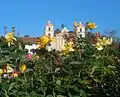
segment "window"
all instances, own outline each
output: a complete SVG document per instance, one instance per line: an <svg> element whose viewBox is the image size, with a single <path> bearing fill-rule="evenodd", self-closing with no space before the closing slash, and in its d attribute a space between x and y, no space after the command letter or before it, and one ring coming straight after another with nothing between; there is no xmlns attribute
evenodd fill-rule
<svg viewBox="0 0 120 97"><path fill-rule="evenodd" d="M47 35L50 36L50 33Z"/></svg>
<svg viewBox="0 0 120 97"><path fill-rule="evenodd" d="M51 30L49 26L48 31L50 31Z"/></svg>
<svg viewBox="0 0 120 97"><path fill-rule="evenodd" d="M80 32L82 32L82 28L80 28Z"/></svg>

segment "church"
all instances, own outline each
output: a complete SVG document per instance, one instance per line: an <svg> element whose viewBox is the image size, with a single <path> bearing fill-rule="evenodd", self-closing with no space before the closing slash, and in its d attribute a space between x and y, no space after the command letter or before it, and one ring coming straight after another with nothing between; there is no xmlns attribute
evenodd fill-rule
<svg viewBox="0 0 120 97"><path fill-rule="evenodd" d="M66 41L74 40L76 36L80 34L82 37L85 37L85 27L81 22L77 24L78 23L74 22L73 27L73 31L69 31L63 24L61 25L62 29L56 29L55 31L54 26L51 22L52 21L47 21L49 22L45 25L44 30L44 35L47 35L53 38L55 38L55 41L51 42L51 43L49 47L49 48L54 50L61 51L64 47ZM36 41L39 39L36 37L23 37L20 39L24 41L23 42L27 45L25 45L25 49L29 50L28 51L28 53L32 53L31 50L32 49L36 49L37 47Z"/></svg>
<svg viewBox="0 0 120 97"><path fill-rule="evenodd" d="M63 24L61 25L62 29L60 30L58 29L54 30L54 26L49 20L48 22L45 26L44 36L45 35L47 35L51 37L54 37L56 41L55 42L51 42L51 46L50 44L51 49L56 49L54 50L61 51L63 49L66 41L74 40L75 37L79 34L83 37L85 37L85 28L81 22L80 22L78 25L75 21L73 27L73 31L69 31Z"/></svg>

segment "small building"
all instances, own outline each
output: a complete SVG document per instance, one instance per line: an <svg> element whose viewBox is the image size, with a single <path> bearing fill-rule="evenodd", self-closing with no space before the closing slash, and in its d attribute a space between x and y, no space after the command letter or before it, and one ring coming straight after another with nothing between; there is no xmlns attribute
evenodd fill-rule
<svg viewBox="0 0 120 97"><path fill-rule="evenodd" d="M28 53L33 54L32 49L37 49L38 44L37 46L36 41L39 39L36 37L21 37L20 39L24 42L25 45L25 49L29 50L28 51Z"/></svg>

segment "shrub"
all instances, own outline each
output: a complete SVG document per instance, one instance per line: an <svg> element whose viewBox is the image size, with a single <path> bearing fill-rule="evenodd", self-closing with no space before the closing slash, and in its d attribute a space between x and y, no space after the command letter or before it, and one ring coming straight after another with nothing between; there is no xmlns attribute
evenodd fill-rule
<svg viewBox="0 0 120 97"><path fill-rule="evenodd" d="M96 34L93 34L88 37L88 35L87 34L85 38L80 37L76 37L76 39L75 43L70 42L70 44L68 41L66 49L62 52L50 51L49 53L45 48L46 44L39 49L35 50L37 54L35 55L27 55L27 58L26 56L27 52L25 52L24 47L20 41L16 40L12 45L8 46L5 38L1 36L0 43L0 60L0 93L1 97L56 97L119 97L120 95L119 88L120 90L120 57L119 52L114 51L114 49L112 49L112 45L113 41L109 38L108 37L96 36ZM88 25L91 27L95 27L96 26L92 26Z"/></svg>

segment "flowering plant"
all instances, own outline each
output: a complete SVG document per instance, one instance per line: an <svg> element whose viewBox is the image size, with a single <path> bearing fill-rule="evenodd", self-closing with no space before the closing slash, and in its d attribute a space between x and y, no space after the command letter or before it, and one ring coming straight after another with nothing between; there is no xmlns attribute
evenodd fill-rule
<svg viewBox="0 0 120 97"><path fill-rule="evenodd" d="M81 37L77 36L75 37L75 41L67 41L62 52L52 51L48 51L45 49L47 44L49 44L52 40L50 37L46 36L41 37L37 43L39 44L39 48L36 50L36 54L34 55L29 54L24 50L24 46L20 40L16 37L14 37L12 33L8 33L5 37L1 37L0 40L0 96L3 97L25 97L23 96L30 97L99 97L97 96L104 97L119 97L120 95L119 89L120 87L120 71L119 73L120 65L120 51L116 51L112 45L116 42L112 39L114 38L104 37L97 33L93 34L95 33L90 34L88 31L92 29L97 28L96 27L95 23L90 23L90 22L86 24L86 33L85 37Z"/></svg>

